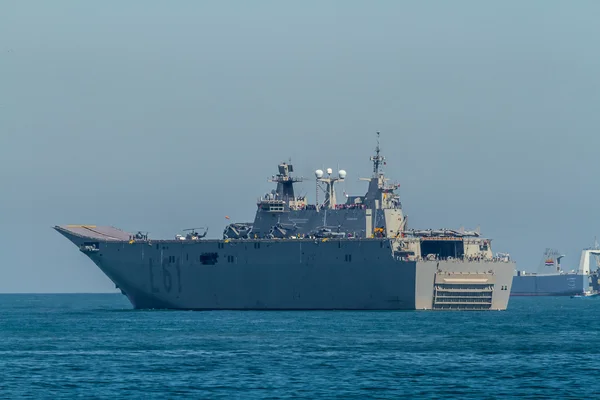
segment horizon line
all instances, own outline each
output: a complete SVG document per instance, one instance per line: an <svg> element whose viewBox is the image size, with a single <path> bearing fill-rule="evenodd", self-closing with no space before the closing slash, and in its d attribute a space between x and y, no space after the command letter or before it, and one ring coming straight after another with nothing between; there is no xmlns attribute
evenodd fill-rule
<svg viewBox="0 0 600 400"><path fill-rule="evenodd" d="M0 292L0 295L22 295L26 294L28 295L39 294L37 295L44 294L42 295L49 294L58 294L62 295L75 294L122 294L119 292Z"/></svg>

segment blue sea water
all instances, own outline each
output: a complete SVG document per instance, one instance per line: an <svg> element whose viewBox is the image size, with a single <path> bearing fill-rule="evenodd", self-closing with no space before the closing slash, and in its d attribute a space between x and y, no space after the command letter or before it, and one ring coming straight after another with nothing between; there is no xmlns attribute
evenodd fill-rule
<svg viewBox="0 0 600 400"><path fill-rule="evenodd" d="M597 380L600 375L600 298L577 299L563 298L512 298L506 312L376 312L138 311L132 310L124 296L113 294L98 295L78 294L74 295L0 295L0 398L211 398L273 399L280 398L339 398L343 399L390 398L561 398L578 399L597 396Z"/></svg>

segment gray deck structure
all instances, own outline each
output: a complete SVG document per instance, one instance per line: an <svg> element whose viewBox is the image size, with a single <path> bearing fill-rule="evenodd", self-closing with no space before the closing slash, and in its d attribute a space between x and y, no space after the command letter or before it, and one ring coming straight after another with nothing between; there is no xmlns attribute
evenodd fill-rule
<svg viewBox="0 0 600 400"><path fill-rule="evenodd" d="M80 248L124 293L135 308L153 308L207 310L221 309L318 310L503 310L507 308L515 265L508 255L492 255L490 239L481 238L479 233L460 230L408 230L396 184L389 184L382 170L385 158L381 156L378 143L375 155L371 157L373 173L365 196L347 196L343 204L338 204L334 185L346 178L343 169L335 177L331 169L315 172L317 191L322 190L324 201L311 204L294 194L294 185L303 179L292 176L293 166L285 163L279 164L279 174L271 178L278 188L257 200L257 211L253 223L227 225L221 240L204 239L195 232L169 240L154 240L140 233L132 234L115 228L86 225L58 226L54 228Z"/></svg>

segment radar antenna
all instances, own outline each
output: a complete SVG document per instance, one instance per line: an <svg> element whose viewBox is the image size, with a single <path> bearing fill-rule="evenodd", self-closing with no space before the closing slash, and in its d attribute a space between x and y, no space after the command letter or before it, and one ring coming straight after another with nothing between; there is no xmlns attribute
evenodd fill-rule
<svg viewBox="0 0 600 400"><path fill-rule="evenodd" d="M302 182L304 178L292 176L291 173L294 172L293 166L291 163L291 158L289 158L290 163L283 162L278 166L279 172L277 175L273 175L268 181L275 183L277 183L277 188L273 194L280 200L287 202L296 199L294 192L293 184Z"/></svg>
<svg viewBox="0 0 600 400"><path fill-rule="evenodd" d="M332 168L326 168L327 176L328 177L324 177L324 173L322 169L315 170L316 184L317 212L322 208L334 209L337 205L334 184L338 182L344 182L347 175L346 171L342 169L338 169L338 176L332 176L333 170ZM325 200L323 204L319 204L318 200L319 188L325 192ZM320 183L324 184L326 186L321 188Z"/></svg>

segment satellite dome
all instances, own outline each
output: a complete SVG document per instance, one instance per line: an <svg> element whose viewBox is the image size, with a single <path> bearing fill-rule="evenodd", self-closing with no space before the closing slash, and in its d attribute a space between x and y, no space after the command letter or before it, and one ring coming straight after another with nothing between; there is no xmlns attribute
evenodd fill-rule
<svg viewBox="0 0 600 400"><path fill-rule="evenodd" d="M333 171L332 168L327 168L327 172L329 175L332 174Z"/></svg>
<svg viewBox="0 0 600 400"><path fill-rule="evenodd" d="M318 178L321 178L323 175L323 171L319 169L318 168L315 172L315 176Z"/></svg>
<svg viewBox="0 0 600 400"><path fill-rule="evenodd" d="M347 174L345 170L339 170L338 174L341 179L345 179L346 175Z"/></svg>

